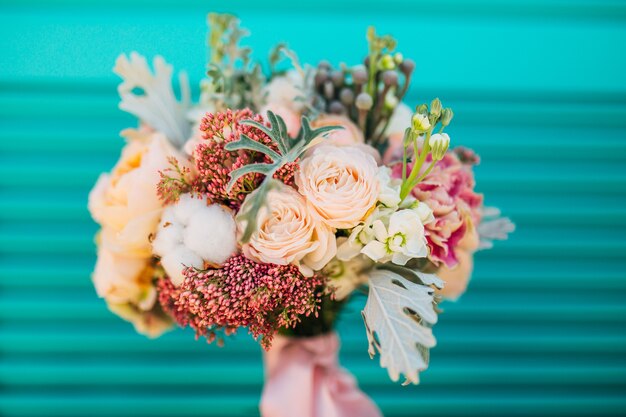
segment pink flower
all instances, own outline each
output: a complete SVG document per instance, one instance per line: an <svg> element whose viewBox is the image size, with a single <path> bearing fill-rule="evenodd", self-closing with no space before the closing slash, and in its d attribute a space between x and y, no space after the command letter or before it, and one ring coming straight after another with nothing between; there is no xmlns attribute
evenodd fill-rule
<svg viewBox="0 0 626 417"><path fill-rule="evenodd" d="M242 251L249 258L259 262L281 265L287 265L292 264L298 266L303 274L310 276L316 271L322 269L334 256L336 252L336 240L333 230L321 221L307 205L303 197L292 188L278 183L280 187L272 189L267 196L268 205L264 206L257 214L257 229L252 235L249 242L243 245ZM247 207L256 196L256 192L249 195L242 206L242 212L247 211ZM244 223L239 223L240 230L246 227Z"/></svg>
<svg viewBox="0 0 626 417"><path fill-rule="evenodd" d="M286 125L288 133L291 137L295 137L298 135L301 125L301 119L300 114L292 108L281 104L269 103L258 112L263 116L266 117L267 112L271 111L282 118Z"/></svg>
<svg viewBox="0 0 626 417"><path fill-rule="evenodd" d="M380 184L378 178L378 167L374 158L359 148L346 146L342 147L326 145L318 147L309 155L302 159L299 170L296 174L296 183L299 191L305 198L307 202L330 227L340 229L350 229L360 223L377 202L380 191Z"/></svg>
<svg viewBox="0 0 626 417"><path fill-rule="evenodd" d="M437 270L437 276L445 282L444 288L438 291L445 299L455 300L463 294L466 289L473 270L473 255L479 244L478 234L475 227L470 228L472 229L466 231L465 235L458 244L454 251L458 262L454 267L450 268L443 263Z"/></svg>
<svg viewBox="0 0 626 417"><path fill-rule="evenodd" d="M246 165L254 163L270 163L270 158L261 153L248 151L227 151L224 146L230 142L237 141L242 134L277 151L277 145L264 133L255 127L239 124L241 120L252 119L260 123L265 123L263 117L254 114L248 109L234 111L230 110L214 114L207 113L200 126L204 139L196 147L193 153L198 176L193 191L207 196L211 202L225 205L236 210L240 207L247 195L256 189L262 181L265 176L255 173L249 173L238 180L229 192L227 188L231 172ZM294 171L297 167L297 163L290 163L281 168L273 177L288 185L292 185Z"/></svg>
<svg viewBox="0 0 626 417"><path fill-rule="evenodd" d="M330 132L325 140L323 140L323 143L338 146L344 146L355 145L364 143L364 137L363 133L351 120L344 116L328 114L322 114L310 123L313 129L329 126L339 126L343 128Z"/></svg>
<svg viewBox="0 0 626 417"><path fill-rule="evenodd" d="M454 153L447 153L442 160L437 163L434 168L412 191L413 196L425 203L433 210L435 221L425 225L428 244L430 250L429 259L437 265L444 264L450 268L455 266L458 262L456 250L468 230L472 230L480 221L480 209L484 197L474 191L475 182L470 165L463 164ZM401 164L396 164L393 168L393 175L397 178L401 178ZM423 166L428 166L430 161Z"/></svg>
<svg viewBox="0 0 626 417"><path fill-rule="evenodd" d="M325 278L316 275L308 278L303 277L295 266L291 265L260 264L240 255L228 259L221 268L202 271L190 267L184 272L186 279L178 289L167 279L158 282L159 300L164 309L183 327L190 326L196 331L196 335L206 337L209 343L216 338L216 332L233 333L238 327L246 327L255 338L259 338L263 347L268 349L274 336L280 327L293 327L300 321L300 317L318 313L323 292L319 289L325 285Z"/></svg>

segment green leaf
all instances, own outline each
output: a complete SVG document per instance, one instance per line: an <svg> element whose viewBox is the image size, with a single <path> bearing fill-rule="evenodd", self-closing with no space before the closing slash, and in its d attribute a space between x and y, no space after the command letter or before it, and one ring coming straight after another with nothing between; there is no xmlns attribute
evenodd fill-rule
<svg viewBox="0 0 626 417"><path fill-rule="evenodd" d="M256 151L262 153L266 155L274 161L278 161L282 156L267 146L259 142L253 140L244 134L241 134L239 140L225 144L225 149L229 151L239 150L243 149Z"/></svg>
<svg viewBox="0 0 626 417"><path fill-rule="evenodd" d="M437 321L437 314L434 303L435 298L434 289L429 286L417 284L392 271L376 269L369 274L369 295L362 315L365 323L371 358L379 352L381 366L387 369L392 380L397 381L402 373L405 377L405 383L417 384L419 380L419 372L428 368L429 358L429 351L436 343L432 333L432 327Z"/></svg>
<svg viewBox="0 0 626 417"><path fill-rule="evenodd" d="M281 117L268 110L267 116L270 123L270 127L251 119L242 120L240 124L252 126L266 134L277 147L279 151L277 152L265 145L255 141L242 133L237 141L226 144L225 149L230 150L248 150L262 153L272 159L272 163L255 163L247 165L231 172L231 178L228 185L228 191L232 189L236 181L244 175L254 172L265 175L264 180L254 193L249 195L246 199L253 198L253 204L246 205L246 212L237 217L246 221L246 226L240 242L247 243L256 228L256 214L266 203L266 196L272 186L268 185L272 183L274 173L284 166L295 161L306 151L307 147L316 137L342 127L336 126L329 126L316 129L311 129L309 121L306 117L302 117L302 127L297 137L293 139L289 136L285 122Z"/></svg>
<svg viewBox="0 0 626 417"><path fill-rule="evenodd" d="M230 175L231 178L227 186L227 191L230 192L232 188L238 179L247 174L252 173L258 173L271 177L275 171L274 164L257 163L246 165L231 172Z"/></svg>

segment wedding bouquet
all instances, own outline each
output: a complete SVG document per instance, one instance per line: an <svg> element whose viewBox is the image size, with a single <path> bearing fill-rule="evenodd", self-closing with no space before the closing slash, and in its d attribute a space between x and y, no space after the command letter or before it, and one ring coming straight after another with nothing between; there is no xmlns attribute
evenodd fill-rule
<svg viewBox="0 0 626 417"><path fill-rule="evenodd" d="M119 56L113 71L122 78L120 108L138 117L139 127L122 131L127 144L111 173L101 175L89 197L89 210L102 229L97 235L98 257L93 278L96 291L114 313L133 323L137 331L155 337L174 325L193 328L197 336L222 345L228 336L243 328L271 353L290 341L320 341L338 349L332 326L343 305L355 290L369 293L362 315L372 358L376 353L394 381L403 375L405 383L417 383L429 360L429 349L435 346L432 327L437 321L439 298L456 298L465 290L472 268L474 251L491 247L494 239L504 239L513 227L496 209L484 207L482 194L476 193L472 169L479 161L477 154L466 148L449 149L450 137L445 131L454 115L439 99L411 108L402 102L414 73L415 63L395 51L396 42L391 36L379 36L371 27L367 34L369 50L362 65L334 67L324 60L316 67L301 64L294 53L281 44L271 51L267 67L251 60L251 50L239 44L247 32L239 27L239 21L231 15L210 14L209 19L211 53L207 79L202 81L199 102L192 104L186 75L179 76L180 99L174 92L172 67L156 56L153 68L137 53ZM281 367L282 356L267 357L270 379ZM355 384L341 374L346 387Z"/></svg>

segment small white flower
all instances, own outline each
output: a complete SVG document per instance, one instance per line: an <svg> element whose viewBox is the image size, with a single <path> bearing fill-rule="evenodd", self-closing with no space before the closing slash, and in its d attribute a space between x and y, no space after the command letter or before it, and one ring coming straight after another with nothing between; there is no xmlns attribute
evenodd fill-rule
<svg viewBox="0 0 626 417"><path fill-rule="evenodd" d="M400 203L401 199L400 196L401 180L392 178L391 175L391 169L385 165L378 168L377 178L380 184L380 191L378 201L387 207L397 207Z"/></svg>
<svg viewBox="0 0 626 417"><path fill-rule="evenodd" d="M431 149L433 160L438 161L442 159L445 155L448 149L450 141L449 135L445 133L439 134L439 133L431 136L429 142L428 142Z"/></svg>
<svg viewBox="0 0 626 417"><path fill-rule="evenodd" d="M412 117L412 127L414 131L419 132L424 132L428 130L431 126L430 122L427 116L427 115L422 114L418 113L415 113Z"/></svg>
<svg viewBox="0 0 626 417"><path fill-rule="evenodd" d="M185 267L203 268L205 262L219 265L226 261L237 249L236 232L236 225L230 210L217 204L207 205L207 200L194 198L187 194L183 194L177 203L165 209L155 238L152 243L154 253L161 258L161 263L174 285L179 285L184 281L183 271Z"/></svg>
<svg viewBox="0 0 626 417"><path fill-rule="evenodd" d="M428 252L423 223L417 211L408 209L403 209L392 214L387 228L381 219L373 222L372 227L375 238L364 246L361 252L376 262L386 262L391 261L396 264L401 265L405 265L410 259L426 257Z"/></svg>
<svg viewBox="0 0 626 417"><path fill-rule="evenodd" d="M335 299L340 300L344 299L358 287L367 283L368 277L367 271L373 266L373 262L369 259L361 255L354 258L348 261L342 261L336 258L332 259L325 267L322 271L331 279L330 284L333 288ZM344 243L346 239L345 237L337 238L337 244L340 245Z"/></svg>

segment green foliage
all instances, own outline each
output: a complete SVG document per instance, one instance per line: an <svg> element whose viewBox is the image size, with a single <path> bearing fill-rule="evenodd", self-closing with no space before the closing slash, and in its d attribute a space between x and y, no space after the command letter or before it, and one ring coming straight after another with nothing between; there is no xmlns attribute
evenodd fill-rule
<svg viewBox="0 0 626 417"><path fill-rule="evenodd" d="M208 41L211 52L211 59L206 73L211 81L209 96L215 103L219 111L227 108L238 109L249 107L258 107L262 100L262 88L265 83L265 77L260 65L256 63L251 63L251 48L239 46L241 39L249 35L248 31L240 27L240 21L234 15L210 13L208 17L210 32Z"/></svg>
<svg viewBox="0 0 626 417"><path fill-rule="evenodd" d="M255 163L244 166L231 172L231 178L228 185L229 192L238 179L249 173L259 173L266 176L256 191L247 198L252 200L247 202L237 216L239 220L244 221L246 225L242 239L243 243L247 242L256 228L256 219L258 211L265 205L267 195L276 185L275 181L272 181L273 175L282 167L297 160L306 151L313 140L341 127L337 126L328 126L316 129L311 128L309 121L305 116L301 118L301 129L295 138L289 137L285 121L279 116L268 110L267 115L270 123L270 127L250 119L241 121L242 125L250 125L265 133L278 148L278 152L265 145L255 141L242 134L238 140L225 144L225 149L229 151L244 150L263 153L273 162L269 163Z"/></svg>

